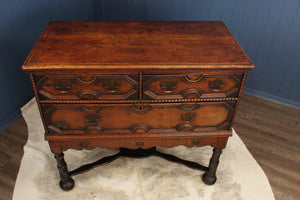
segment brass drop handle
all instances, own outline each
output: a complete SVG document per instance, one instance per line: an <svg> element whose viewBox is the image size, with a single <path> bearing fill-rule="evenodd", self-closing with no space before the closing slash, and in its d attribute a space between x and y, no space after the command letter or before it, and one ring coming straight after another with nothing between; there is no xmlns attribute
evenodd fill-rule
<svg viewBox="0 0 300 200"><path fill-rule="evenodd" d="M55 89L59 91L61 93L67 93L69 89L70 91L71 87L71 82L58 81L60 82L55 82Z"/></svg>
<svg viewBox="0 0 300 200"><path fill-rule="evenodd" d="M85 121L90 124L94 125L98 123L100 120L100 116L96 115L87 115L89 116L85 117Z"/></svg>
<svg viewBox="0 0 300 200"><path fill-rule="evenodd" d="M54 123L56 127L57 127L63 130L69 129L71 127L63 120L61 120L59 121L55 123Z"/></svg>
<svg viewBox="0 0 300 200"><path fill-rule="evenodd" d="M115 81L111 80L109 81L104 81L103 84L105 89L107 90L111 93L115 93L119 88L121 84L119 81Z"/></svg>
<svg viewBox="0 0 300 200"><path fill-rule="evenodd" d="M189 123L195 118L196 114L197 113L185 113L181 115L181 119L186 123Z"/></svg>
<svg viewBox="0 0 300 200"><path fill-rule="evenodd" d="M209 88L213 91L219 91L224 85L224 80L221 80L217 79L213 81L209 81Z"/></svg>
<svg viewBox="0 0 300 200"><path fill-rule="evenodd" d="M173 91L176 87L177 86L177 82L175 81L165 81L160 83L162 84L160 85L162 89L163 89L165 93L169 93L173 92Z"/></svg>
<svg viewBox="0 0 300 200"><path fill-rule="evenodd" d="M140 141L139 141L137 142L136 143L136 147L143 147L144 146L144 142Z"/></svg>

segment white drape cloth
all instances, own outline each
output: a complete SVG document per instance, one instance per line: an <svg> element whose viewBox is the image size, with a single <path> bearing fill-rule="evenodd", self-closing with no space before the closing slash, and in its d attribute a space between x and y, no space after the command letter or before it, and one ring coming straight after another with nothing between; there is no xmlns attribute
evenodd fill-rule
<svg viewBox="0 0 300 200"><path fill-rule="evenodd" d="M190 169L182 165L173 163L157 157L153 157L140 159L126 158L121 157L109 164L98 167L86 173L74 177L75 182L75 186L71 191L65 192L58 187L59 177L55 159L49 149L48 143L43 138L44 131L40 116L35 99L33 99L22 108L22 114L27 124L29 136L27 143L24 148L25 153L22 160L14 191L13 199L16 200L84 200L160 200L255 200L275 200L267 178L263 171L255 160L251 155L235 132L229 140L228 145L223 151L217 173L217 183L212 186L207 186L202 182L201 177L204 172ZM104 156L113 155L117 150L96 149L87 151L67 150L64 155L70 170L78 167L83 164L97 160ZM199 162L199 163L207 166L212 153L212 147L199 147L187 148L183 146L180 146L169 149L165 148L158 148L166 153L171 153L185 159Z"/></svg>

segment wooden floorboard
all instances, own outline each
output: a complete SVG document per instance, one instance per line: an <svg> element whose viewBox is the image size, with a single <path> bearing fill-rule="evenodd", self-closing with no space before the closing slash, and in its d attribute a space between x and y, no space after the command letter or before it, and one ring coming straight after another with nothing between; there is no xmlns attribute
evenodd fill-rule
<svg viewBox="0 0 300 200"><path fill-rule="evenodd" d="M249 150L265 172L271 184L276 200L300 200L300 110L266 100L247 94L243 94L236 117L234 125L235 130L244 142ZM23 118L19 118L7 128L0 133L0 200L11 200L14 186L23 152L23 147L27 139L27 129L26 124Z"/></svg>
<svg viewBox="0 0 300 200"><path fill-rule="evenodd" d="M234 127L236 131L246 145L249 150L260 165L266 174L272 187L276 200L296 200L300 199L300 194L299 190L300 184L300 110L279 104L247 94L243 94L235 120Z"/></svg>
<svg viewBox="0 0 300 200"><path fill-rule="evenodd" d="M26 124L23 118L21 117L0 133L0 200L11 200L12 198L13 191L19 168L22 156L23 156L23 147L27 140L28 135L27 128Z"/></svg>

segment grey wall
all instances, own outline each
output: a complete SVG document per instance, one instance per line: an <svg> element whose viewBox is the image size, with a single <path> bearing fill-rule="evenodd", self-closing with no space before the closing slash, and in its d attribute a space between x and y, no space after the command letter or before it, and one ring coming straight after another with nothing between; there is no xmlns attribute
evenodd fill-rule
<svg viewBox="0 0 300 200"><path fill-rule="evenodd" d="M205 20L223 20L256 66L254 70L249 73L245 91L266 98L300 108L300 9L300 0L209 0L205 1L197 0L71 0L0 0L0 7L0 129L6 126L9 122L18 117L20 107L33 96L28 76L21 69L21 65L41 33L50 20L178 20L182 21Z"/></svg>

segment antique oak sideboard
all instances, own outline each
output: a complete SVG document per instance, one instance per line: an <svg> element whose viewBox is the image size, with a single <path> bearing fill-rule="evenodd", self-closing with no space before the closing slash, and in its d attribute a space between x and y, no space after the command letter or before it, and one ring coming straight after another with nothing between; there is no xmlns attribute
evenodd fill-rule
<svg viewBox="0 0 300 200"><path fill-rule="evenodd" d="M232 133L232 126L239 102L247 72L254 67L248 57L222 22L70 22L50 22L21 68L30 74L33 88L45 129L45 136L56 159L60 177L60 187L65 190L71 190L75 184L72 176L89 170L98 165L108 163L121 156L138 157L153 155L197 169L205 171L202 180L209 185L216 183L216 172L221 152ZM91 149L96 147L110 149L121 148L119 153L80 167L72 171L68 171L63 152L68 149ZM209 145L215 147L208 167L156 151L155 146L172 147L183 144L188 147Z"/></svg>

